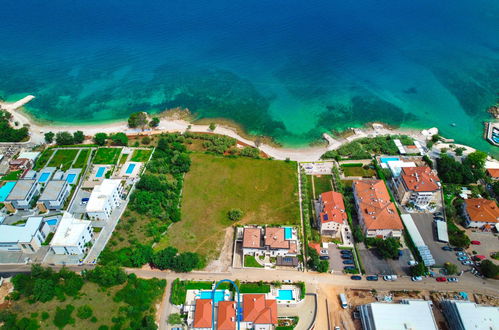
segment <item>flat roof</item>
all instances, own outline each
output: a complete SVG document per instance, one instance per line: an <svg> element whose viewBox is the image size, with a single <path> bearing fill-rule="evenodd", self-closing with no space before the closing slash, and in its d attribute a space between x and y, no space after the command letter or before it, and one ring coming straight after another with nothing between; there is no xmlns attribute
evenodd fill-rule
<svg viewBox="0 0 499 330"><path fill-rule="evenodd" d="M403 300L402 303L384 303L378 302L365 305L362 305L360 310L364 317L374 326L374 329L400 329L423 330L437 330L438 328L433 314L431 302L422 300ZM370 309L371 313L365 313Z"/></svg>
<svg viewBox="0 0 499 330"><path fill-rule="evenodd" d="M92 221L75 219L70 213L64 212L63 216L60 221L56 231L54 235L50 244L52 246L73 246L77 244L84 231L90 226L91 222Z"/></svg>
<svg viewBox="0 0 499 330"><path fill-rule="evenodd" d="M488 306L476 304L472 302L468 301L448 301L454 304L460 317L460 319L465 329L496 329L499 324L499 307Z"/></svg>
<svg viewBox="0 0 499 330"><path fill-rule="evenodd" d="M0 242L30 242L38 230L40 226L43 219L42 217L30 217L25 224L21 226L5 225L0 225Z"/></svg>
<svg viewBox="0 0 499 330"><path fill-rule="evenodd" d="M45 188L39 199L41 201L49 201L56 200L57 198L60 194L67 184L67 180L50 180L45 186Z"/></svg>
<svg viewBox="0 0 499 330"><path fill-rule="evenodd" d="M18 156L18 158L24 158L29 159L34 162L38 157L40 154L40 152L21 152Z"/></svg>
<svg viewBox="0 0 499 330"><path fill-rule="evenodd" d="M408 232L414 244L418 250L422 258L425 265L430 266L435 264L435 261L428 247L425 243L410 214L402 214L401 217Z"/></svg>
<svg viewBox="0 0 499 330"><path fill-rule="evenodd" d="M449 242L449 240L447 228L447 223L444 221L436 221L437 235L439 241L445 242Z"/></svg>
<svg viewBox="0 0 499 330"><path fill-rule="evenodd" d="M6 199L7 201L12 200L24 200L28 194L32 187L32 186L36 184L36 180L18 180L16 184Z"/></svg>
<svg viewBox="0 0 499 330"><path fill-rule="evenodd" d="M121 184L121 180L117 179L104 179L100 185L95 186L92 192L90 197L86 208L86 212L94 212L103 210L104 206L108 199L113 193L116 188Z"/></svg>

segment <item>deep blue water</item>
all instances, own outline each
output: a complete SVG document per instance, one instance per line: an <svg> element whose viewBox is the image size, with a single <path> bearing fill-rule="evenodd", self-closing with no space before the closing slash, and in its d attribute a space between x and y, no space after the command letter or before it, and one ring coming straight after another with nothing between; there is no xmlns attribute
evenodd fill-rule
<svg viewBox="0 0 499 330"><path fill-rule="evenodd" d="M425 128L437 125L445 135L475 146L490 149L482 139L482 121L488 117L485 109L496 101L499 90L499 1L485 0L432 1L428 0L296 1L191 1L117 1L17 0L3 3L0 24L0 97L10 100L29 93L38 96L26 109L41 119L65 122L103 121L127 117L130 112L141 110L156 112L179 106L186 107L201 117L225 117L239 122L251 133L270 135L287 145L298 145L318 139L323 131L338 130L376 120L399 126Z"/></svg>

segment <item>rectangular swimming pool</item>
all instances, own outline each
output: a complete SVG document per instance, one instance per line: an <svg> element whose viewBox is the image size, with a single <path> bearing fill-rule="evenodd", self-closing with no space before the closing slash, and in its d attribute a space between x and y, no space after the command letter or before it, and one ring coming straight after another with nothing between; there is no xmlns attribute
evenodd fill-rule
<svg viewBox="0 0 499 330"><path fill-rule="evenodd" d="M284 227L284 237L287 241L288 240L292 239L292 228L290 227Z"/></svg>
<svg viewBox="0 0 499 330"><path fill-rule="evenodd" d="M398 161L401 159L397 157L381 157L380 160L381 162L386 164L387 163L390 161Z"/></svg>
<svg viewBox="0 0 499 330"><path fill-rule="evenodd" d="M12 190L16 183L15 181L7 181L0 189L0 202L4 202L5 200Z"/></svg>
<svg viewBox="0 0 499 330"><path fill-rule="evenodd" d="M76 177L76 174L71 174L73 173L69 174L68 174L66 178L66 181L70 184L72 184L74 181Z"/></svg>
<svg viewBox="0 0 499 330"><path fill-rule="evenodd" d="M38 182L45 183L49 178L51 173L47 172L43 172L42 174L41 172L40 178L39 176Z"/></svg>
<svg viewBox="0 0 499 330"><path fill-rule="evenodd" d="M104 174L105 170L106 172L106 167L99 167L96 173L95 177L97 178L101 178Z"/></svg>
<svg viewBox="0 0 499 330"><path fill-rule="evenodd" d="M195 296L201 299L213 299L213 293L212 291L204 290L197 295ZM217 303L224 300L224 295L225 295L223 290L217 290L215 293L215 303Z"/></svg>
<svg viewBox="0 0 499 330"><path fill-rule="evenodd" d="M293 294L293 290L288 290L280 289L282 290L278 290L279 295L278 295L277 299L280 300L294 300Z"/></svg>
<svg viewBox="0 0 499 330"><path fill-rule="evenodd" d="M137 164L129 164L127 170L126 169L126 174L128 175L132 174L136 165Z"/></svg>

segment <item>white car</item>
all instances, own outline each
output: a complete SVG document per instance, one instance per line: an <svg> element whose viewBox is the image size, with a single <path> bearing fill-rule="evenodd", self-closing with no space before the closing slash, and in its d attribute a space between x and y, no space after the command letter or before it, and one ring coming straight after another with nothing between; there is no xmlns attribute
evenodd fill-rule
<svg viewBox="0 0 499 330"><path fill-rule="evenodd" d="M413 281L421 281L424 279L420 276L414 276L410 279Z"/></svg>

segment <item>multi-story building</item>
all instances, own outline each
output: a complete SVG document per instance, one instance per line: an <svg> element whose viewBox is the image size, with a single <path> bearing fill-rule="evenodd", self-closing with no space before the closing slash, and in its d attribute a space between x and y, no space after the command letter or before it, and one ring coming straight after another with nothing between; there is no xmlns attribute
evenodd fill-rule
<svg viewBox="0 0 499 330"><path fill-rule="evenodd" d="M271 257L282 256L296 256L298 253L298 242L293 227L269 227L265 228L257 227L246 227L243 231L243 254L258 256L259 255L267 255Z"/></svg>
<svg viewBox="0 0 499 330"><path fill-rule="evenodd" d="M18 180L12 190L11 190L4 203L8 211L13 212L17 210L27 210L31 208L31 202L35 196L39 195L39 186L36 180Z"/></svg>
<svg viewBox="0 0 499 330"><path fill-rule="evenodd" d="M120 180L116 179L104 179L102 183L94 187L86 207L86 212L89 218L93 220L100 220L104 221L108 220L113 210L120 205L121 195L123 191L123 187Z"/></svg>
<svg viewBox="0 0 499 330"><path fill-rule="evenodd" d="M435 172L427 166L420 167L403 167L399 176L393 177L393 184L398 202L402 205L406 205L410 203L414 204L415 207L419 209L426 209L431 202L434 201L436 193L441 189L440 180Z"/></svg>
<svg viewBox="0 0 499 330"><path fill-rule="evenodd" d="M75 255L81 255L87 252L89 247L87 243L92 242L93 235L91 221L75 219L70 213L64 212L63 216L60 221L54 236L51 241L50 246L51 250L56 254Z"/></svg>
<svg viewBox="0 0 499 330"><path fill-rule="evenodd" d="M343 200L343 195L340 193L332 191L321 193L318 200L318 206L317 227L319 228L321 235L334 237L338 236L346 223L348 218Z"/></svg>
<svg viewBox="0 0 499 330"><path fill-rule="evenodd" d="M492 329L496 329L499 322L499 307L479 305L469 301L443 300L441 303L442 310L448 324L448 329L459 330Z"/></svg>
<svg viewBox="0 0 499 330"><path fill-rule="evenodd" d="M495 201L481 198L473 198L465 200L463 207L463 215L465 219L465 226L468 227L479 228L483 228L486 226L496 226L499 221L499 210Z"/></svg>
<svg viewBox="0 0 499 330"><path fill-rule="evenodd" d="M41 217L29 217L24 225L17 226L9 225L0 225L0 251L31 253L35 253L40 248L50 232L50 227L45 223Z"/></svg>
<svg viewBox="0 0 499 330"><path fill-rule="evenodd" d="M403 230L403 225L394 203L390 201L390 196L383 180L372 179L353 181L353 190L359 222L365 236L370 237L384 238L391 237L400 238Z"/></svg>
<svg viewBox="0 0 499 330"><path fill-rule="evenodd" d="M70 192L70 188L69 183L65 180L51 180L45 185L44 189L37 202L37 206L40 212L46 212L49 210L57 210L57 211L62 209L67 198Z"/></svg>

